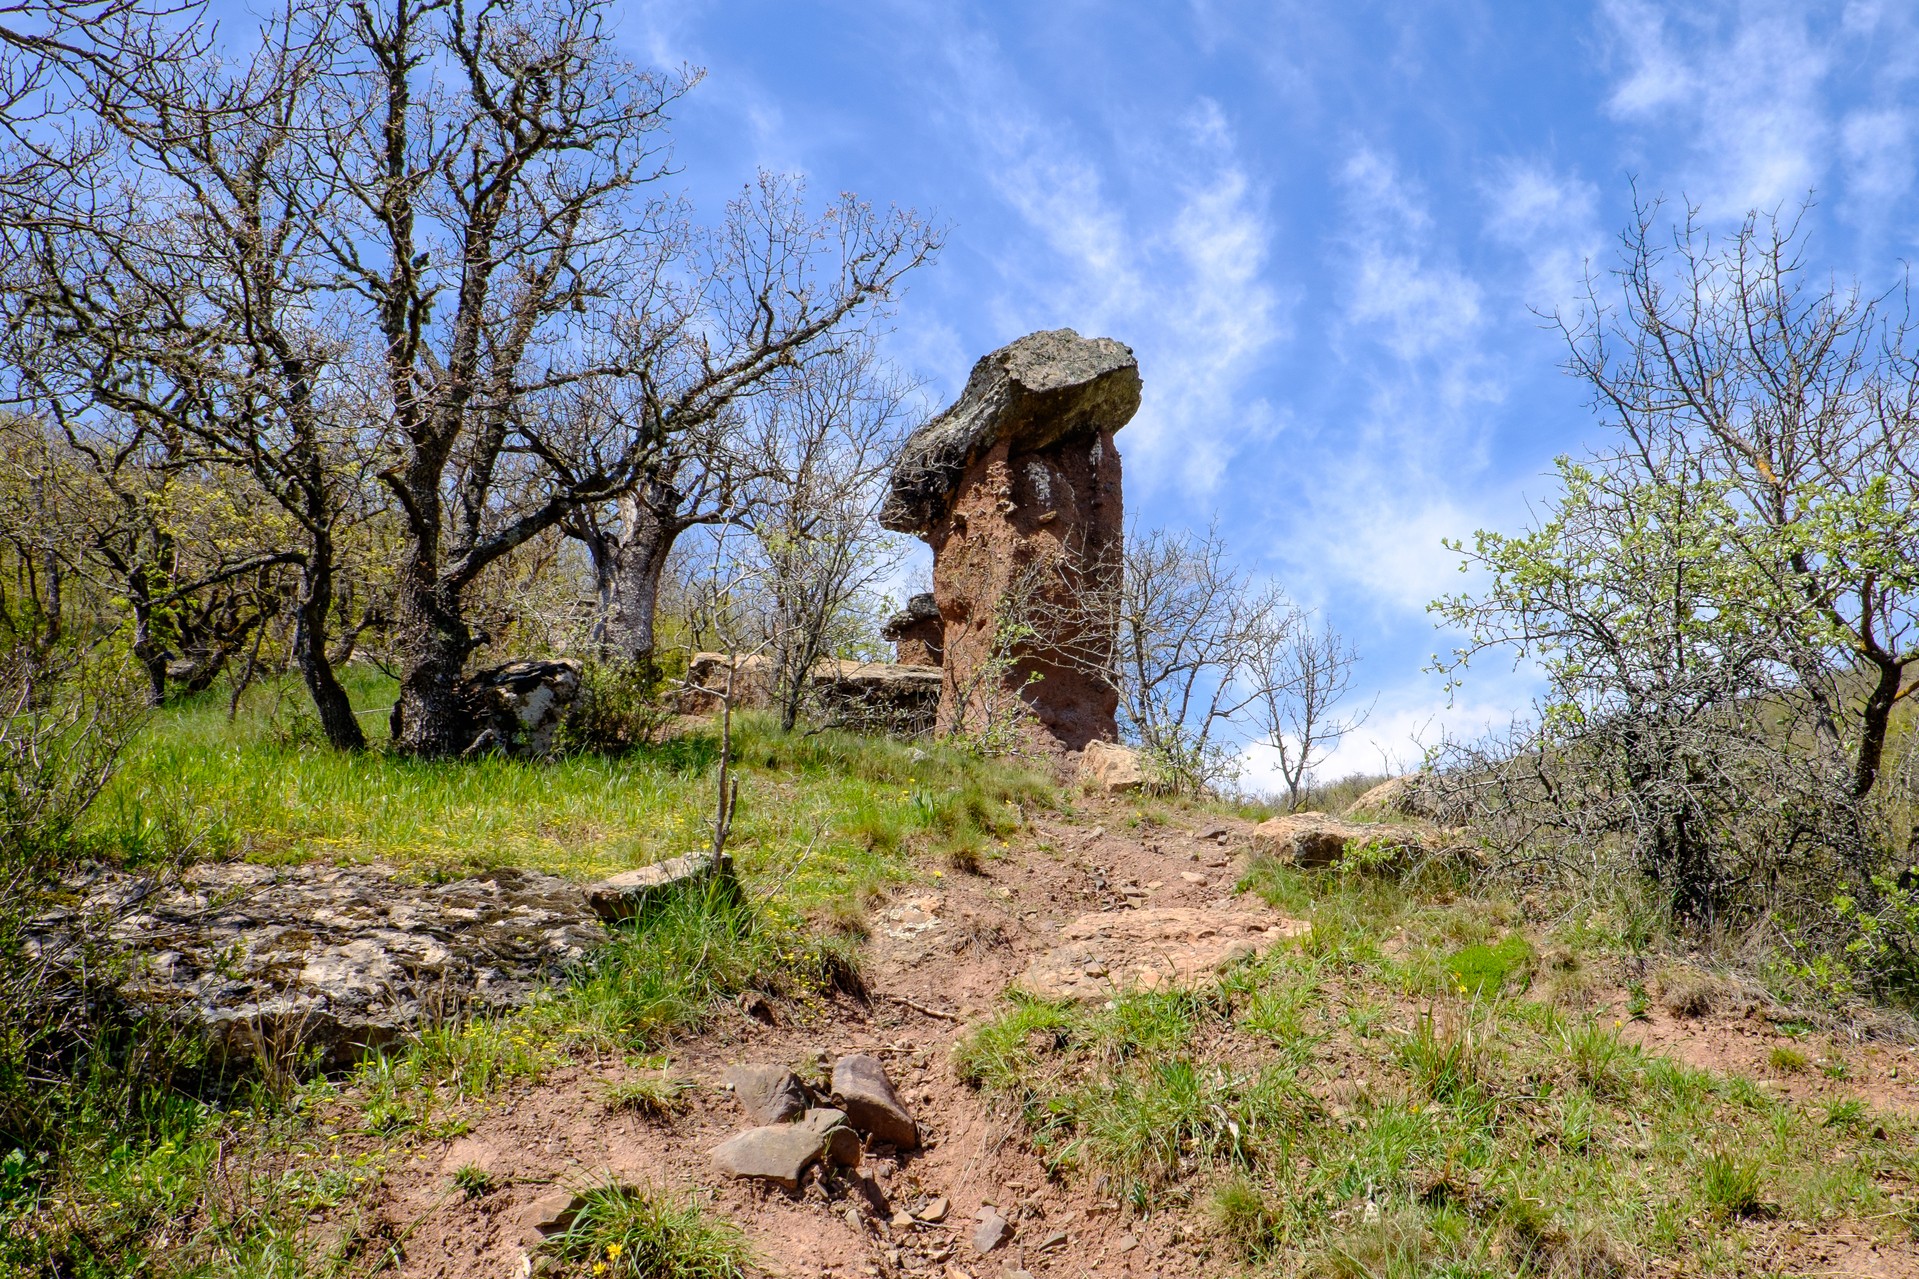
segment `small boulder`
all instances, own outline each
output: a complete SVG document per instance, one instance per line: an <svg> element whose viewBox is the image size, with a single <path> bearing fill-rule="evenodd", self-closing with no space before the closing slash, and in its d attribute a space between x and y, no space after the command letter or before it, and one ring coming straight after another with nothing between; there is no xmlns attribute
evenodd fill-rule
<svg viewBox="0 0 1919 1279"><path fill-rule="evenodd" d="M1095 740L1087 744L1080 757L1078 769L1079 780L1084 784L1108 794L1136 792L1144 788L1148 779L1140 752L1126 746Z"/></svg>
<svg viewBox="0 0 1919 1279"><path fill-rule="evenodd" d="M717 876L724 877L730 884L731 866L715 860L711 853L694 853L622 873L586 886L583 891L588 906L605 922L616 922L636 917L649 904Z"/></svg>
<svg viewBox="0 0 1919 1279"><path fill-rule="evenodd" d="M469 725L469 744L462 753L476 754L491 750L538 759L551 753L560 727L579 692L582 676L581 663L571 659L517 661L475 672L461 680L457 693Z"/></svg>
<svg viewBox="0 0 1919 1279"><path fill-rule="evenodd" d="M921 1143L916 1123L899 1098L881 1063L870 1055L856 1054L838 1059L833 1072L833 1093L837 1104L846 1112L854 1126L870 1134L877 1140L890 1143L901 1150L915 1149Z"/></svg>
<svg viewBox="0 0 1919 1279"><path fill-rule="evenodd" d="M791 1071L779 1066L755 1064L738 1064L727 1068L724 1078L736 1098L758 1124L781 1124L807 1111L809 1096L803 1084Z"/></svg>
<svg viewBox="0 0 1919 1279"><path fill-rule="evenodd" d="M1405 819L1439 820L1441 802L1432 773L1417 772L1389 779L1371 788L1344 809L1341 815L1349 820L1370 821Z"/></svg>
<svg viewBox="0 0 1919 1279"><path fill-rule="evenodd" d="M1387 825L1352 822L1312 812L1278 816L1258 825L1253 832L1254 850L1307 870L1340 864L1350 849L1370 844L1390 853L1394 858L1416 856L1433 850L1426 832L1411 825Z"/></svg>
<svg viewBox="0 0 1919 1279"><path fill-rule="evenodd" d="M775 1181L790 1189L796 1189L805 1170L820 1158L823 1145L822 1134L800 1124L774 1124L753 1128L726 1141L709 1152L716 1166L735 1179L755 1179Z"/></svg>

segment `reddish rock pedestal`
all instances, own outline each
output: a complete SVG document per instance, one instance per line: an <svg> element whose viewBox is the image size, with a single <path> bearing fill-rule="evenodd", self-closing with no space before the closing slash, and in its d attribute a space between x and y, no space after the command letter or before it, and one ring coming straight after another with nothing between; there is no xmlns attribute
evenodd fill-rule
<svg viewBox="0 0 1919 1279"><path fill-rule="evenodd" d="M895 644L897 665L940 667L943 663L943 623L934 597L930 592L912 596L903 610L888 621L881 631L882 637Z"/></svg>
<svg viewBox="0 0 1919 1279"><path fill-rule="evenodd" d="M934 549L934 601L941 619L945 679L939 714L939 728L978 731L1016 697L1025 705L1018 730L1035 749L1081 751L1089 741L1115 739L1116 692L1096 674L1113 636L1085 605L1120 559L1123 525L1121 465L1113 437L1140 406L1140 378L1132 351L1111 338L1085 339L1068 329L1034 333L988 355L977 364L959 400L911 436L897 461L881 522L886 528L918 535ZM1001 631L1007 620L1034 631L1008 649Z"/></svg>

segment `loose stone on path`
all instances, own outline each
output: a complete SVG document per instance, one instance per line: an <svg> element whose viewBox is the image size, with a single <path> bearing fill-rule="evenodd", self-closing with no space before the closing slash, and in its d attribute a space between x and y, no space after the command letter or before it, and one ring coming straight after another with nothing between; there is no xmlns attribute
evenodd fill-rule
<svg viewBox="0 0 1919 1279"><path fill-rule="evenodd" d="M916 1123L899 1098L881 1063L869 1054L855 1054L838 1059L833 1072L833 1094L856 1127L902 1150L917 1149L921 1142Z"/></svg>

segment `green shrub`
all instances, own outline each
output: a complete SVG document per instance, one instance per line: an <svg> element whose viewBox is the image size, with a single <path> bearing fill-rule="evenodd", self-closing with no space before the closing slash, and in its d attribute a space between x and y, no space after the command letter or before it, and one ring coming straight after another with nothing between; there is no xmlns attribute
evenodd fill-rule
<svg viewBox="0 0 1919 1279"><path fill-rule="evenodd" d="M556 737L555 749L561 753L589 752L615 756L655 742L676 713L669 696L671 681L656 663L588 661L583 667L580 687Z"/></svg>
<svg viewBox="0 0 1919 1279"><path fill-rule="evenodd" d="M1471 945L1456 952L1446 961L1446 970L1456 990L1473 995L1496 995L1507 989L1521 990L1530 982L1536 958L1535 948L1521 935L1514 932L1496 945Z"/></svg>

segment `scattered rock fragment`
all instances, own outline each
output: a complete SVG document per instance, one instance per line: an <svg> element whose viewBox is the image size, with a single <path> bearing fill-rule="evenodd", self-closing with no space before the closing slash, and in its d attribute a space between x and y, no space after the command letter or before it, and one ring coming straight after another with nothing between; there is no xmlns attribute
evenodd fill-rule
<svg viewBox="0 0 1919 1279"><path fill-rule="evenodd" d="M804 1171L821 1156L823 1142L821 1134L799 1124L775 1124L753 1128L724 1142L709 1153L716 1166L735 1179L757 1179L775 1181L790 1189L797 1188Z"/></svg>
<svg viewBox="0 0 1919 1279"><path fill-rule="evenodd" d="M947 1214L950 1207L948 1199L942 1195L934 1198L917 1210L915 1214L920 1220L935 1223L943 1220Z"/></svg>
<svg viewBox="0 0 1919 1279"><path fill-rule="evenodd" d="M585 1196L568 1188L555 1187L547 1191L527 1205L519 1214L521 1243L528 1248L536 1247L545 1240L570 1228L585 1204Z"/></svg>
<svg viewBox="0 0 1919 1279"><path fill-rule="evenodd" d="M846 1112L854 1126L902 1150L916 1149L921 1143L916 1123L899 1098L881 1063L868 1054L853 1054L836 1061L833 1076L833 1092L836 1102Z"/></svg>
<svg viewBox="0 0 1919 1279"><path fill-rule="evenodd" d="M991 1252L1005 1242L1011 1231L1010 1223L997 1209L989 1206L980 1210L971 1241L975 1251L983 1255Z"/></svg>

